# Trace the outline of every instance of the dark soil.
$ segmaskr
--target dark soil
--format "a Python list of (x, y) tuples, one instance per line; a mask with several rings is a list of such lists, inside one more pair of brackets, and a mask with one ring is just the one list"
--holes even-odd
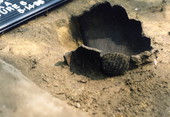
[[(129, 19), (126, 10), (121, 6), (117, 5), (111, 6), (109, 2), (105, 2), (101, 4), (99, 4), (99, 3), (91, 7), (90, 10), (84, 11), (84, 13), (78, 16), (73, 16), (71, 21), (74, 23), (77, 23), (75, 27), (78, 25), (77, 29), (76, 29), (80, 39), (82, 39), (84, 44), (88, 46), (102, 50), (103, 54), (111, 52), (111, 53), (116, 52), (122, 53), (128, 55), (138, 54), (141, 52), (152, 49), (151, 48), (151, 42), (149, 38), (145, 37), (142, 33), (143, 29), (142, 30), (141, 22), (133, 19)], [(74, 33), (76, 33), (75, 30)]]

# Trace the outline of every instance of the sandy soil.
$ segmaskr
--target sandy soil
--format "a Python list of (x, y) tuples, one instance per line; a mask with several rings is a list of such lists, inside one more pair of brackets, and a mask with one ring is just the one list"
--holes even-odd
[(0, 61), (0, 95), (1, 93), (0, 102), (0, 117), (22, 117), (20, 116), (29, 117), (48, 117), (46, 116), (53, 117), (80, 117), (87, 117), (88, 115), (76, 110), (72, 108), (66, 103), (56, 98), (40, 88), (36, 85), (31, 80), (26, 77), (18, 70), (14, 67), (8, 64), (1, 60)]
[(128, 72), (123, 76), (121, 76), (103, 79), (100, 75), (93, 80), (87, 77), (70, 72), (69, 67), (63, 64), (63, 55), (68, 52), (77, 48), (77, 46), (71, 34), (71, 30), (69, 27), (69, 23), (71, 15), (80, 15), (84, 10), (88, 10), (94, 3), (105, 1), (103, 0), (73, 0), (73, 1), (62, 6), (58, 9), (55, 9), (20, 26), (0, 36), (0, 58), (20, 69), (23, 73), (40, 87), (60, 99), (65, 101), (70, 105), (78, 109), (86, 112), (93, 117), (170, 117), (170, 56), (170, 4), (170, 0), (107, 0), (113, 5), (117, 4), (123, 6), (127, 11), (130, 18), (140, 20), (142, 23), (144, 34), (151, 38), (153, 48), (160, 50), (157, 67), (153, 64), (146, 65)]

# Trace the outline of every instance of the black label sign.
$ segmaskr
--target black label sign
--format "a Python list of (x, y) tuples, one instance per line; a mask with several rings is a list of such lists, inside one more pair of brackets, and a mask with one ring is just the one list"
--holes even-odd
[(18, 24), (43, 12), (46, 10), (58, 5), (64, 2), (69, 1), (67, 0), (0, 0), (0, 33), (1, 33), (6, 30), (12, 27), (17, 25)]
[(45, 0), (37, 0), (33, 2), (33, 1), (28, 3), (27, 1), (20, 1), (16, 3), (12, 3), (15, 1), (7, 2), (9, 1), (4, 1), (3, 3), (3, 0), (0, 1), (1, 2), (0, 9), (0, 16), (9, 14), (10, 13), (17, 11), (18, 13), (22, 13), (20, 14), (27, 12), (25, 11), (30, 11), (30, 10), (42, 5), (45, 4)]

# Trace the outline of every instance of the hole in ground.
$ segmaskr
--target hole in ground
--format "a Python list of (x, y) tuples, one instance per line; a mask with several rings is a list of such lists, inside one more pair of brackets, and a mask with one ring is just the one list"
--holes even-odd
[[(78, 16), (72, 16), (70, 25), (72, 32), (73, 37), (78, 44), (83, 44), (88, 47), (80, 47), (72, 53), (70, 65), (70, 69), (73, 73), (84, 75), (93, 79), (104, 78), (105, 76), (101, 77), (98, 73), (104, 73), (109, 76), (118, 75), (125, 73), (128, 69), (130, 65), (130, 61), (129, 59), (131, 55), (135, 55), (145, 51), (149, 51), (152, 49), (151, 44), (151, 40), (143, 35), (143, 31), (142, 29), (141, 22), (133, 19), (129, 19), (126, 11), (122, 6), (116, 5), (112, 6), (107, 1), (103, 3), (97, 4), (90, 8), (89, 10)], [(117, 54), (107, 55), (111, 58), (104, 58), (100, 55), (105, 55), (108, 53), (119, 53)], [(95, 48), (101, 50), (101, 53), (99, 53), (89, 48)]]
[(104, 3), (97, 4), (93, 6), (90, 10), (86, 11), (82, 14), (78, 16), (72, 16), (71, 21), (72, 33), (74, 37), (76, 40), (80, 40), (82, 41), (84, 45), (91, 47), (96, 48), (101, 50), (103, 54), (111, 52), (111, 53), (116, 52), (122, 53), (126, 55), (131, 55), (138, 54), (142, 52), (147, 50), (151, 50), (151, 42), (149, 38), (145, 37), (142, 33), (142, 29), (141, 22), (133, 19), (129, 19), (125, 9), (121, 6), (118, 5), (112, 6), (108, 2), (104, 2)]

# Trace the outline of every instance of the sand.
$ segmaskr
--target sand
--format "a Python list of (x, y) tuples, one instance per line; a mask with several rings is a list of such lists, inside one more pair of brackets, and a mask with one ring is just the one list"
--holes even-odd
[(120, 5), (124, 7), (128, 14), (129, 18), (142, 21), (143, 33), (151, 39), (152, 47), (159, 50), (159, 57), (157, 60), (157, 67), (154, 63), (143, 66), (133, 70), (128, 71), (125, 75), (121, 76), (103, 78), (102, 76), (98, 76), (93, 79), (85, 76), (70, 72), (70, 68), (63, 63), (63, 55), (67, 52), (71, 51), (77, 48), (78, 46), (75, 42), (74, 38), (71, 33), (70, 22), (71, 15), (78, 15), (83, 13), (83, 11), (87, 10), (93, 5), (104, 0), (74, 0), (60, 7), (48, 12), (44, 15), (35, 18), (5, 33), (0, 35), (0, 58), (21, 70), (23, 74), (44, 90), (48, 92), (55, 97), (66, 102), (78, 110), (84, 111), (93, 117), (169, 117), (170, 115), (170, 60), (170, 18), (170, 1), (166, 0), (166, 3), (161, 0), (107, 0), (113, 5)]

